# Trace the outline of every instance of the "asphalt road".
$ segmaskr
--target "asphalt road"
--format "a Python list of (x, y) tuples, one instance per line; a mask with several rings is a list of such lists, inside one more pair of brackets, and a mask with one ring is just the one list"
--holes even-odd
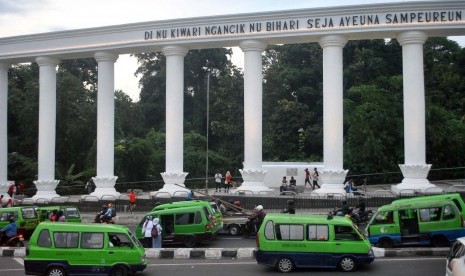
[[(267, 275), (269, 274), (282, 275), (273, 268), (259, 265), (253, 260), (167, 260), (151, 259), (147, 269), (142, 273), (135, 274), (140, 276), (157, 275), (169, 275), (175, 273), (175, 275), (203, 276), (208, 275), (235, 276), (242, 275)], [(387, 276), (398, 275), (421, 276), (443, 276), (445, 273), (445, 258), (422, 257), (418, 258), (383, 258), (377, 259), (371, 264), (363, 267), (359, 270), (353, 273), (348, 273), (351, 275), (366, 275)], [(0, 259), (0, 275), (16, 276), (25, 274), (21, 258), (16, 258), (4, 257)], [(319, 269), (301, 269), (293, 272), (292, 275), (296, 274), (299, 275), (311, 273), (311, 275), (317, 275), (346, 276), (349, 274), (335, 270)]]

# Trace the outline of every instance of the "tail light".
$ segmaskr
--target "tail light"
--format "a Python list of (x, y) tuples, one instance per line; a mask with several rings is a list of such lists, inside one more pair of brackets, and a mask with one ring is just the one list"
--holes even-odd
[(260, 233), (258, 231), (255, 239), (256, 243), (256, 247), (259, 248), (260, 247), (259, 242), (259, 237)]
[(206, 224), (205, 228), (207, 229), (205, 230), (210, 230), (211, 229), (211, 225), (210, 224)]
[(462, 214), (460, 214), (461, 223), (462, 227), (465, 227), (465, 225)]
[(217, 225), (217, 219), (215, 217), (214, 219), (213, 222), (214, 220), (214, 225)]

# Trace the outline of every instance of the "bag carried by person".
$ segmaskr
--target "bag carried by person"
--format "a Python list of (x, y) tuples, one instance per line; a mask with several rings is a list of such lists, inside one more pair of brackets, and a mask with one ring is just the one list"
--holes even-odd
[(154, 225), (151, 231), (151, 235), (152, 237), (157, 238), (159, 234), (158, 232), (158, 228), (157, 225)]

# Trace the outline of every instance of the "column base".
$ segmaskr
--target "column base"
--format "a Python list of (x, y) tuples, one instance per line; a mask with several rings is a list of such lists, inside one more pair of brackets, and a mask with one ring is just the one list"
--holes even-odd
[(33, 182), (36, 186), (37, 190), (36, 194), (31, 198), (34, 200), (41, 199), (45, 199), (49, 200), (60, 197), (61, 196), (56, 193), (56, 188), (60, 181), (58, 180), (37, 180)]
[(118, 177), (117, 176), (109, 177), (101, 177), (97, 176), (92, 178), (94, 183), (96, 187), (94, 191), (90, 195), (98, 198), (102, 198), (104, 196), (109, 196), (118, 197), (122, 194), (116, 191), (115, 186), (116, 181)]
[(323, 196), (343, 197), (347, 195), (343, 187), (343, 183), (349, 170), (326, 170), (321, 172), (319, 178), (321, 179), (319, 182), (321, 188), (314, 190), (313, 194), (314, 193)]
[(254, 194), (270, 192), (274, 190), (268, 187), (264, 184), (264, 179), (266, 175), (267, 171), (265, 170), (249, 170), (245, 169), (243, 170), (239, 170), (242, 176), (243, 180), (243, 182), (241, 186), (235, 190), (241, 192), (242, 190), (245, 194), (245, 192), (250, 191), (254, 193)]
[(394, 185), (391, 186), (391, 190), (394, 194), (399, 195), (403, 193), (414, 194), (414, 193), (431, 194), (441, 193), (444, 191), (435, 185), (430, 183), (426, 178), (431, 167), (431, 164), (424, 164), (410, 165), (400, 164), (399, 166), (403, 174), (404, 178), (400, 184)]
[(186, 188), (184, 183), (185, 179), (188, 174), (187, 172), (162, 172), (161, 175), (165, 183), (162, 189), (159, 190), (155, 192), (150, 192), (151, 196), (159, 196), (164, 194), (172, 196), (186, 196), (189, 191), (190, 190)]

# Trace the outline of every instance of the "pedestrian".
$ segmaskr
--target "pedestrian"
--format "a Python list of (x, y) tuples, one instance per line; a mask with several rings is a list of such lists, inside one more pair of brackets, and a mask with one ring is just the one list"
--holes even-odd
[(151, 234), (153, 226), (152, 216), (147, 216), (142, 228), (142, 232), (144, 233), (144, 247), (147, 248), (152, 248), (153, 242), (152, 234)]
[(131, 214), (132, 214), (135, 208), (136, 204), (136, 192), (135, 194), (134, 189), (131, 189), (130, 193), (129, 194), (129, 209)]
[(315, 167), (312, 175), (313, 181), (313, 191), (315, 188), (315, 186), (318, 186), (318, 188), (321, 188), (319, 184), (318, 185), (319, 177), (319, 173), (316, 167)]
[(289, 182), (289, 188), (291, 191), (295, 191), (295, 192), (297, 191), (296, 182), (295, 178), (292, 175), (291, 178)]
[(231, 185), (231, 181), (232, 177), (230, 171), (227, 171), (225, 177), (225, 193), (229, 193), (230, 185)]
[(67, 221), (62, 210), (59, 210), (57, 213), (56, 217), (56, 221), (59, 222), (65, 222)]
[(280, 194), (281, 193), (285, 191), (287, 191), (288, 187), (287, 188), (288, 184), (286, 176), (283, 176), (283, 178), (281, 182), (280, 190)]
[(215, 175), (215, 191), (217, 192), (219, 189), (221, 192), (221, 182), (222, 176), (220, 172), (217, 172)]
[(312, 185), (310, 181), (310, 173), (307, 167), (305, 170), (305, 180), (304, 187), (305, 189), (308, 182), (310, 188), (311, 186), (312, 188)]
[(11, 197), (13, 197), (14, 190), (15, 188), (15, 184), (13, 183), (11, 183), (8, 189), (7, 194)]
[(51, 219), (49, 220), (53, 222), (57, 221), (57, 214), (58, 210), (56, 209), (54, 210), (53, 210), (51, 214), (49, 219)]
[(25, 184), (23, 183), (19, 183), (18, 187), (19, 191), (19, 195), (22, 195), (23, 197), (25, 190)]
[(159, 225), (159, 220), (156, 216), (153, 220), (153, 227), (157, 229), (157, 236), (153, 236), (152, 234), (152, 248), (162, 248), (162, 228), (160, 224)]

